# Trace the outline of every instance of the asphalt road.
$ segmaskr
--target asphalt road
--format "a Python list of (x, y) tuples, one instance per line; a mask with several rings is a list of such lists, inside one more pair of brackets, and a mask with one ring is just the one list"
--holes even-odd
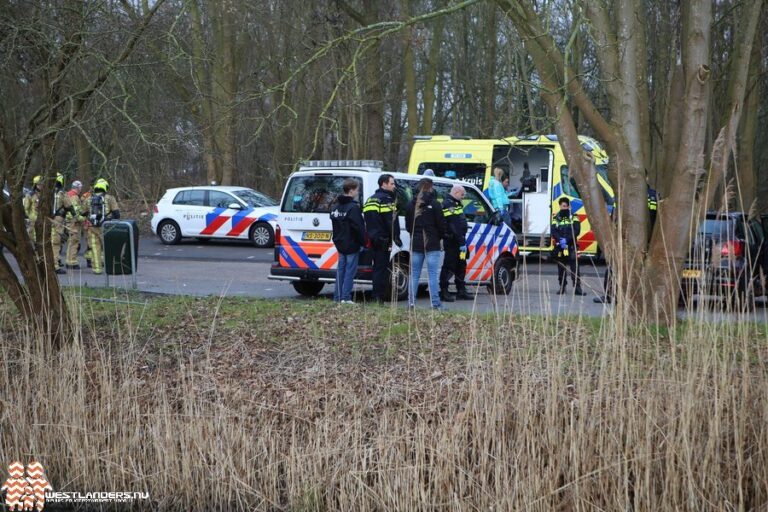
[[(195, 240), (185, 241), (175, 246), (165, 246), (155, 237), (141, 237), (139, 245), (139, 264), (136, 279), (137, 289), (145, 292), (199, 296), (240, 296), (305, 300), (313, 300), (298, 295), (289, 282), (271, 281), (268, 277), (274, 253), (273, 249), (257, 249), (247, 242), (227, 241), (212, 241), (201, 243)], [(588, 295), (580, 298), (571, 294), (557, 295), (557, 273), (554, 264), (529, 257), (520, 267), (520, 273), (510, 296), (495, 296), (489, 293), (485, 286), (469, 288), (475, 296), (475, 301), (464, 301), (445, 304), (447, 310), (501, 311), (522, 314), (603, 316), (612, 312), (612, 307), (594, 303), (592, 299), (602, 293), (602, 277), (604, 268), (587, 261), (582, 266), (583, 286)], [(94, 275), (81, 257), (82, 270), (70, 270), (60, 278), (65, 286), (107, 286), (107, 277)], [(132, 276), (110, 276), (108, 285), (120, 288), (132, 288)], [(754, 320), (765, 321), (768, 310), (761, 299), (760, 306), (751, 315)], [(356, 289), (356, 301), (364, 304), (370, 294), (361, 287)], [(429, 305), (428, 293), (419, 294), (417, 307), (427, 309)], [(331, 299), (333, 285), (328, 284), (322, 291), (320, 297)], [(729, 316), (712, 311), (706, 317), (728, 321)]]

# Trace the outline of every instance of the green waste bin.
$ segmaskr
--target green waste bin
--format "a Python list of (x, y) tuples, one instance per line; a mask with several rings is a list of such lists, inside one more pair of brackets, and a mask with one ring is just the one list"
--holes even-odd
[(105, 262), (105, 270), (107, 275), (126, 275), (135, 274), (138, 262), (138, 245), (139, 241), (137, 224), (135, 220), (115, 220), (104, 222), (102, 226)]

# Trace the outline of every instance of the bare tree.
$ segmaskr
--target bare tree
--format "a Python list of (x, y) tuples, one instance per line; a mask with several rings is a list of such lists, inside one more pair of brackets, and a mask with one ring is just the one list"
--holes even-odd
[[(97, 8), (72, 0), (67, 2), (5, 2), (0, 23), (0, 47), (3, 51), (2, 70), (3, 90), (0, 120), (1, 182), (9, 186), (11, 198), (7, 203), (0, 194), (0, 242), (17, 261), (21, 276), (15, 273), (4, 253), (0, 254), (0, 283), (29, 324), (51, 335), (58, 344), (67, 338), (70, 326), (63, 296), (53, 266), (54, 255), (50, 244), (52, 200), (53, 185), (58, 168), (55, 159), (59, 135), (80, 121), (90, 102), (120, 64), (128, 58), (163, 1), (157, 1), (141, 20), (126, 34), (117, 55), (92, 54), (86, 40), (90, 24), (99, 13)], [(23, 187), (35, 173), (45, 177), (35, 240), (30, 240), (27, 234), (22, 203)], [(73, 88), (70, 79), (74, 69), (87, 60), (100, 63), (84, 86)]]

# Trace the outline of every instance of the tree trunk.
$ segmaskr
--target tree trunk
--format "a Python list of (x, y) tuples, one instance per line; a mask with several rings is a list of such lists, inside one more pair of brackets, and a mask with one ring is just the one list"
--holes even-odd
[(750, 61), (750, 68), (744, 110), (739, 131), (736, 173), (738, 186), (738, 210), (757, 214), (758, 209), (756, 202), (757, 177), (755, 170), (755, 148), (760, 107), (760, 99), (762, 98), (761, 79), (763, 64), (761, 58), (761, 49), (757, 39), (763, 34), (757, 33), (755, 43), (752, 47), (752, 55)]
[(86, 187), (92, 182), (91, 167), (91, 149), (88, 141), (84, 135), (78, 130), (72, 131), (77, 160), (77, 177)]
[(434, 23), (433, 34), (425, 74), (423, 98), (424, 107), (421, 134), (429, 135), (433, 133), (433, 115), (435, 107), (435, 90), (436, 80), (440, 64), (440, 49), (442, 41), (445, 23), (445, 17), (440, 17)]
[(692, 224), (699, 222), (693, 213), (698, 181), (704, 170), (704, 156), (709, 99), (708, 97), (710, 70), (707, 65), (710, 61), (710, 41), (712, 17), (712, 3), (708, 0), (696, 0), (684, 5), (683, 14), (682, 60), (685, 89), (685, 99), (680, 144), (670, 193), (658, 211), (656, 224), (645, 269), (644, 283), (648, 283), (648, 289), (643, 291), (646, 297), (645, 306), (653, 318), (664, 323), (674, 323), (680, 283), (679, 274), (689, 250)]
[[(736, 133), (738, 128), (742, 111), (750, 66), (749, 65), (757, 26), (763, 4), (763, 0), (752, 0), (744, 3), (744, 16), (739, 24), (740, 34), (735, 46), (728, 75), (728, 106), (720, 121), (720, 126), (725, 127), (723, 152), (722, 157), (711, 165), (705, 189), (705, 200), (702, 211), (714, 204), (719, 191), (726, 191), (724, 180), (729, 167), (731, 154), (734, 150)], [(722, 205), (727, 204), (728, 197), (723, 197)]]

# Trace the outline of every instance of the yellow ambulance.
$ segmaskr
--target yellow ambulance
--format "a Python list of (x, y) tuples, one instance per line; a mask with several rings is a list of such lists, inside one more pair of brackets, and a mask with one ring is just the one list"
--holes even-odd
[[(473, 184), (484, 191), (488, 188), (494, 167), (501, 167), (509, 179), (508, 192), (513, 231), (518, 234), (521, 255), (552, 250), (550, 227), (552, 216), (559, 212), (558, 201), (561, 197), (569, 197), (573, 211), (581, 222), (581, 233), (578, 239), (578, 250), (580, 256), (598, 256), (598, 246), (577, 187), (569, 172), (564, 153), (555, 135), (537, 135), (499, 139), (480, 139), (437, 135), (433, 136), (417, 136), (412, 148), (408, 170), (408, 174), (423, 174), (428, 168), (438, 177), (450, 177)], [(610, 212), (615, 201), (614, 192), (608, 180), (607, 169), (608, 157), (601, 145), (591, 137), (579, 136), (583, 148), (595, 155), (597, 177)]]

